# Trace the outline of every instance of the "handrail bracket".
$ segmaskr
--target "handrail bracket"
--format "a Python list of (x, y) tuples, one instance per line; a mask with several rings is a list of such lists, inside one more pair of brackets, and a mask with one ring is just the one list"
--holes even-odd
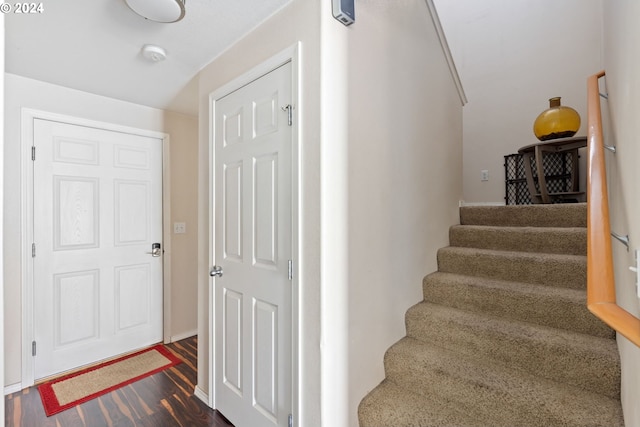
[(628, 235), (620, 235), (614, 232), (611, 232), (611, 236), (613, 237), (624, 245), (627, 249), (628, 252), (629, 250), (629, 246), (630, 242), (629, 237)]

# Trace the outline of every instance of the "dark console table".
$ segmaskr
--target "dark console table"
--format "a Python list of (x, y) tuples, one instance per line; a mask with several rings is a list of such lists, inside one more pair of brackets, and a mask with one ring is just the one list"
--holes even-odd
[[(587, 146), (587, 137), (574, 137), (545, 141), (523, 147), (517, 151), (523, 156), (527, 184), (531, 197), (532, 203), (551, 203), (557, 199), (566, 199), (575, 198), (585, 192), (579, 191), (578, 154), (578, 149)], [(543, 157), (546, 153), (566, 153), (572, 157), (571, 166), (572, 166), (570, 191), (562, 192), (549, 192), (547, 185)], [(535, 164), (538, 187), (536, 189), (536, 181), (532, 167), (532, 159), (535, 160)]]

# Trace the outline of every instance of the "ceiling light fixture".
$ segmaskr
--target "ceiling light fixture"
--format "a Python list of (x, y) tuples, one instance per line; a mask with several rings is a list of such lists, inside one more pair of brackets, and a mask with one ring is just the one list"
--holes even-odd
[(143, 56), (143, 57), (153, 62), (160, 62), (166, 58), (166, 51), (161, 47), (154, 45), (147, 44), (142, 47), (141, 51)]
[(128, 6), (136, 13), (146, 19), (162, 23), (170, 23), (179, 21), (185, 16), (185, 6), (186, 0), (125, 0)]

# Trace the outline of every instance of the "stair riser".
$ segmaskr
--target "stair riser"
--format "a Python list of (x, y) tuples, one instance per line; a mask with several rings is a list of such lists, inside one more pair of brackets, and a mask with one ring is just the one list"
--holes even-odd
[[(506, 396), (494, 390), (489, 390), (482, 384), (465, 381), (450, 375), (446, 367), (427, 364), (408, 355), (390, 353), (385, 359), (385, 371), (388, 379), (410, 390), (415, 390), (426, 397), (435, 394), (455, 402), (455, 405), (472, 414), (477, 418), (480, 424), (496, 426), (508, 426), (519, 425), (518, 412), (524, 412), (524, 408), (512, 400), (508, 401), (504, 400)], [(548, 419), (540, 418), (540, 414), (533, 413), (533, 422), (538, 425), (556, 425), (550, 423)]]
[(467, 225), (509, 226), (530, 227), (586, 227), (586, 203), (550, 205), (516, 206), (469, 206), (460, 208), (460, 224)]
[(423, 289), (425, 301), (477, 313), (485, 313), (507, 319), (517, 320), (604, 338), (615, 338), (615, 332), (590, 313), (586, 307), (586, 301), (582, 300), (576, 301), (564, 299), (560, 299), (554, 295), (526, 293), (495, 287), (476, 285), (472, 283), (460, 283), (453, 280), (447, 280), (447, 275), (433, 274), (426, 277), (423, 282)]
[(497, 250), (510, 251), (579, 255), (586, 256), (586, 229), (573, 228), (567, 229), (562, 229), (508, 228), (492, 228), (473, 226), (454, 226), (449, 230), (450, 246)]
[[(407, 340), (402, 340), (388, 351), (385, 357), (385, 369), (388, 380), (421, 394), (428, 398), (435, 394), (442, 398), (454, 402), (455, 406), (474, 416), (482, 425), (505, 426), (523, 425), (523, 414), (526, 414), (526, 424), (538, 426), (547, 425), (579, 426), (592, 425), (609, 425), (612, 419), (622, 419), (618, 402), (594, 394), (580, 393), (568, 387), (547, 388), (544, 382), (530, 380), (527, 376), (506, 373), (494, 367), (474, 365), (453, 356), (445, 360), (446, 353), (425, 346), (407, 345)], [(593, 412), (593, 406), (598, 408), (597, 415)]]
[(479, 423), (471, 417), (437, 395), (430, 396), (427, 402), (423, 396), (411, 393), (404, 388), (385, 380), (362, 400), (358, 409), (359, 427), (385, 427), (450, 426), (485, 427), (487, 426)]
[[(467, 384), (467, 390), (462, 390), (462, 385), (457, 389), (451, 384), (454, 380), (439, 372), (427, 371), (430, 375), (422, 378), (423, 371), (418, 371), (411, 369), (401, 369), (391, 366), (387, 372), (388, 379), (393, 381), (410, 390), (418, 390), (427, 397), (437, 393), (444, 398), (454, 401), (456, 406), (473, 414), (477, 419), (478, 425), (498, 427), (503, 426), (508, 427), (516, 425), (522, 426), (521, 414), (526, 410), (510, 402), (511, 406), (501, 405), (503, 396), (496, 393), (481, 393), (482, 386), (475, 384)], [(550, 425), (559, 425), (556, 420), (552, 423), (529, 409), (535, 425), (539, 426)]]
[(444, 248), (438, 251), (438, 270), (442, 272), (496, 279), (578, 289), (585, 289), (586, 277), (586, 258), (580, 257), (559, 255), (555, 256), (551, 255), (544, 257), (539, 254), (523, 254), (508, 252), (500, 253), (496, 251), (489, 253), (469, 249), (462, 251), (452, 248)]
[(454, 318), (442, 318), (430, 315), (429, 310), (418, 309), (414, 307), (408, 311), (406, 316), (407, 336), (463, 354), (478, 357), (486, 357), (544, 378), (572, 385), (613, 398), (619, 398), (619, 389), (620, 377), (619, 364), (615, 354), (604, 353), (597, 348), (589, 349), (566, 342), (554, 341), (545, 336), (541, 336), (534, 331), (524, 328), (516, 333), (506, 332), (496, 325), (494, 320), (488, 320), (482, 324), (483, 318), (474, 319), (475, 323), (463, 323)]

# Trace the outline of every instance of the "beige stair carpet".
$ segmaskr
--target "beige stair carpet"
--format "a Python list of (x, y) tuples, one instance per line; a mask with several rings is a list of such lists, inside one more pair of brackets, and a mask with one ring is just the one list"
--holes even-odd
[(362, 400), (359, 407), (360, 427), (506, 426), (623, 426), (620, 398), (620, 366), (614, 332), (586, 310), (586, 204), (557, 205), (463, 207), (460, 211), (461, 224), (450, 228), (450, 246), (438, 252), (438, 270), (423, 279), (424, 300), (408, 310), (405, 317), (407, 336), (391, 347), (384, 357), (386, 379)]

